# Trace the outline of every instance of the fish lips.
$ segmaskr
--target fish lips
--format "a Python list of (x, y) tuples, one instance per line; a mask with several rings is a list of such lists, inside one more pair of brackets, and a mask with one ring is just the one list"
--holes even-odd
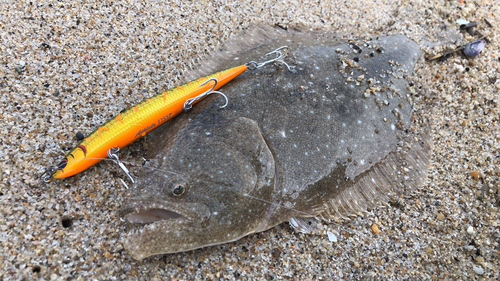
[(122, 210), (121, 215), (123, 217), (129, 222), (135, 224), (139, 223), (143, 224), (163, 222), (166, 223), (180, 222), (187, 223), (191, 222), (202, 223), (210, 217), (209, 207), (202, 203), (180, 202), (144, 201), (138, 200), (136, 201), (129, 201), (126, 207)]
[(178, 252), (178, 249), (183, 249), (187, 244), (194, 243), (188, 239), (186, 234), (198, 230), (208, 223), (211, 213), (207, 205), (202, 203), (180, 202), (159, 202), (129, 201), (125, 209), (122, 210), (121, 215), (128, 221), (134, 224), (140, 224), (140, 226), (134, 228), (126, 235), (121, 239), (124, 247), (134, 259), (141, 260), (149, 256), (157, 254)]

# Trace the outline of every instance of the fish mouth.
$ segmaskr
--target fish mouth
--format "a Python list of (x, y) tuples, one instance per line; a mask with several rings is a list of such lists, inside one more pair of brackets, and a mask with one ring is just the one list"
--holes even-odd
[(129, 222), (134, 224), (139, 223), (153, 223), (158, 221), (183, 218), (183, 216), (178, 213), (169, 210), (163, 209), (154, 208), (152, 209), (140, 209), (136, 212), (129, 213), (125, 215), (125, 219)]
[(126, 207), (121, 212), (121, 216), (127, 221), (132, 224), (153, 224), (161, 222), (164, 223), (188, 223), (205, 221), (207, 212), (205, 212), (206, 206), (200, 203), (184, 203), (162, 202), (155, 201), (151, 202), (146, 202), (140, 200), (136, 201), (129, 201)]
[[(178, 252), (184, 250), (184, 248), (197, 248), (196, 241), (190, 241), (190, 234), (195, 233), (204, 227), (208, 222), (211, 216), (210, 208), (204, 203), (181, 202), (153, 202), (146, 200), (139, 200), (135, 201), (128, 201), (120, 213), (120, 216), (130, 223), (132, 226), (121, 239), (121, 243), (130, 255), (137, 260), (141, 260), (149, 256), (157, 254)], [(191, 245), (195, 246), (186, 246), (186, 244)]]

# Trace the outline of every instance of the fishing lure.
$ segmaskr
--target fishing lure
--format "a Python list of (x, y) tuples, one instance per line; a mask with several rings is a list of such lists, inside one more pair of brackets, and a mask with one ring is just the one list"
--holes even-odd
[(123, 111), (98, 128), (71, 150), (58, 165), (47, 168), (40, 178), (47, 183), (54, 179), (69, 177), (85, 170), (108, 156), (124, 170), (133, 182), (133, 180), (125, 166), (117, 159), (116, 152), (121, 148), (142, 137), (179, 114), (190, 109), (194, 104), (208, 95), (215, 93), (220, 94), (225, 98), (226, 102), (222, 107), (227, 106), (227, 97), (223, 93), (215, 91), (248, 69), (256, 69), (278, 61), (286, 65), (289, 71), (290, 67), (281, 59), (285, 56), (280, 50), (288, 47), (283, 46), (267, 54), (277, 53), (278, 57), (264, 62), (258, 63), (254, 61), (209, 75), (168, 90), (147, 99)]

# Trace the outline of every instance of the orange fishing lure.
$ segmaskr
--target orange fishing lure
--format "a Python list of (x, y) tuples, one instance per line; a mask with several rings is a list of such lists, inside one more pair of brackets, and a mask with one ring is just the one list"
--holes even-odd
[[(188, 109), (196, 102), (224, 85), (249, 68), (254, 69), (276, 61), (282, 58), (283, 54), (279, 51), (282, 47), (270, 53), (279, 53), (278, 58), (261, 63), (251, 62), (213, 74), (168, 90), (145, 100), (125, 110), (98, 128), (71, 150), (57, 166), (48, 168), (42, 176), (42, 180), (47, 183), (54, 179), (69, 177), (85, 170), (108, 156), (108, 150), (116, 148), (122, 148), (153, 130), (182, 112), (184, 108)], [(223, 94), (215, 91), (215, 93)]]

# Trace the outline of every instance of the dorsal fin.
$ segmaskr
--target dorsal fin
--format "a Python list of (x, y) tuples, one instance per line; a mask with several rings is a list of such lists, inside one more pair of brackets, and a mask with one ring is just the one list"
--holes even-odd
[[(201, 64), (187, 73), (184, 78), (184, 82), (193, 80), (210, 74), (218, 71), (221, 66), (226, 64), (243, 50), (247, 50), (252, 47), (257, 47), (262, 43), (267, 42), (272, 39), (287, 34), (287, 32), (270, 26), (258, 25), (250, 27), (244, 31), (233, 35), (226, 45), (222, 46), (213, 54), (205, 58)], [(238, 61), (238, 63), (242, 64), (246, 63), (246, 61)]]
[(391, 153), (384, 159), (365, 172), (356, 177), (352, 185), (341, 192), (334, 198), (324, 204), (324, 212), (319, 215), (320, 218), (328, 221), (334, 218), (360, 215), (364, 212), (380, 205), (384, 202), (388, 202), (393, 196), (400, 194), (408, 190), (414, 190), (422, 186), (425, 182), (430, 165), (430, 153), (432, 150), (432, 143), (427, 133), (424, 133), (419, 141), (413, 141), (403, 149)]

